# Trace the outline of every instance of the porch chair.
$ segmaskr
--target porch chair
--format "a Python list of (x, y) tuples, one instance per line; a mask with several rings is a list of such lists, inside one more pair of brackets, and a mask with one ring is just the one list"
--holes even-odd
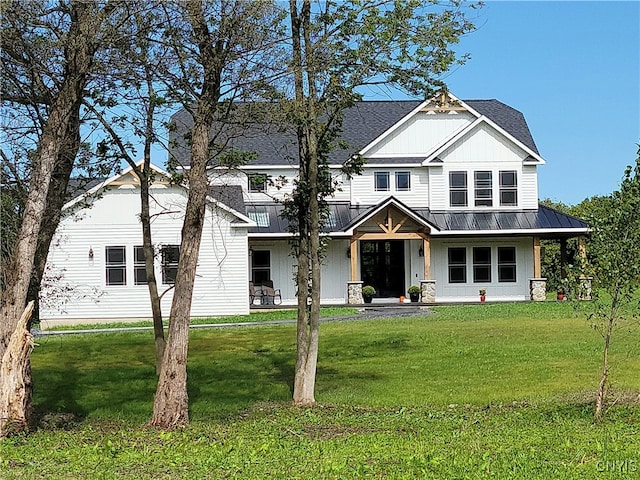
[(250, 302), (249, 305), (253, 305), (254, 301), (256, 297), (256, 289), (252, 281), (250, 281), (249, 284), (249, 298)]
[(278, 305), (282, 302), (280, 289), (273, 289), (273, 280), (267, 280), (262, 282), (261, 291), (261, 304), (264, 305), (269, 304)]

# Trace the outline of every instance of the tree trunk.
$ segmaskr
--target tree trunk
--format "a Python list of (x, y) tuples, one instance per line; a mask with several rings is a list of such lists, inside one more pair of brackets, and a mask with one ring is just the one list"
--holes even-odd
[(597, 390), (594, 414), (594, 419), (597, 421), (601, 420), (603, 416), (603, 411), (606, 400), (608, 375), (609, 371), (608, 364), (608, 356), (610, 344), (614, 323), (613, 312), (612, 317), (608, 319), (607, 328), (604, 337), (603, 368), (600, 382)]
[[(297, 281), (298, 297), (297, 350), (294, 384), (293, 403), (300, 406), (315, 405), (315, 387), (319, 334), (320, 264), (320, 226), (318, 180), (318, 153), (316, 91), (316, 81), (313, 63), (313, 51), (310, 33), (311, 5), (309, 1), (304, 1), (299, 13), (296, 0), (290, 0), (290, 10), (292, 31), (293, 63), (295, 94), (295, 116), (298, 123), (297, 134), (299, 150), (299, 181), (297, 194), (299, 240)], [(305, 96), (305, 83), (308, 90)]]
[(0, 438), (26, 430), (31, 409), (31, 377), (30, 354), (34, 346), (33, 339), (27, 327), (34, 307), (34, 302), (30, 301), (20, 318), (15, 330), (12, 335), (0, 363)]
[[(42, 130), (34, 160), (22, 221), (14, 249), (13, 258), (6, 275), (6, 282), (0, 303), (0, 358), (4, 358), (9, 342), (17, 327), (24, 309), (34, 269), (40, 236), (41, 227), (47, 211), (47, 201), (56, 166), (70, 139), (76, 137), (70, 133), (75, 112), (82, 97), (97, 46), (95, 40), (105, 16), (115, 8), (115, 3), (109, 3), (99, 12), (95, 2), (74, 2), (70, 6), (70, 15), (71, 21), (65, 44), (65, 75), (61, 83), (57, 97), (52, 102), (47, 120)], [(0, 402), (0, 411), (22, 408), (21, 412), (14, 410), (12, 414), (17, 418), (28, 418), (29, 412), (25, 403), (11, 406)], [(31, 394), (31, 382), (23, 384), (27, 395)], [(11, 399), (1, 397), (3, 403)], [(27, 358), (25, 368), (29, 368), (29, 362)]]
[(44, 273), (50, 245), (60, 220), (62, 208), (65, 202), (67, 189), (74, 164), (80, 145), (80, 109), (81, 103), (79, 100), (74, 106), (67, 128), (63, 145), (54, 168), (46, 202), (46, 210), (43, 217), (47, 220), (41, 224), (38, 238), (33, 271), (28, 289), (27, 301), (34, 301), (34, 311), (28, 326), (39, 320), (39, 294)]
[(170, 428), (188, 424), (187, 361), (190, 315), (194, 283), (205, 214), (208, 179), (206, 169), (209, 151), (210, 130), (214, 120), (216, 107), (220, 96), (220, 84), (222, 64), (219, 51), (214, 50), (211, 40), (202, 5), (199, 1), (186, 2), (186, 7), (199, 47), (204, 73), (203, 87), (197, 106), (192, 134), (191, 162), (188, 174), (189, 192), (181, 238), (180, 255), (170, 316), (168, 336), (154, 402), (153, 414), (150, 424), (162, 428)]
[(143, 237), (143, 247), (145, 259), (146, 274), (152, 313), (154, 332), (154, 336), (156, 359), (156, 374), (159, 375), (160, 373), (165, 347), (165, 342), (160, 299), (158, 292), (157, 283), (154, 267), (154, 250), (152, 242), (152, 237), (150, 219), (149, 192), (149, 167), (145, 159), (146, 173), (139, 176), (141, 185), (141, 218)]

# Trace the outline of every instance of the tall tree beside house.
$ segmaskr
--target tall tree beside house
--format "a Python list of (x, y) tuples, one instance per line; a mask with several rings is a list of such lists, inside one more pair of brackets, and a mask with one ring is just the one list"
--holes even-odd
[[(138, 179), (140, 190), (140, 218), (146, 279), (153, 320), (156, 361), (156, 372), (159, 376), (165, 345), (160, 295), (154, 267), (155, 253), (152, 238), (150, 207), (150, 187), (154, 180), (154, 173), (151, 167), (151, 157), (152, 147), (158, 144), (166, 146), (159, 133), (160, 123), (174, 103), (168, 99), (160, 77), (161, 73), (158, 66), (170, 61), (169, 48), (160, 41), (163, 30), (161, 4), (149, 2), (128, 2), (124, 7), (128, 11), (133, 30), (136, 34), (132, 41), (114, 48), (114, 55), (117, 59), (111, 77), (104, 82), (100, 91), (85, 102), (98, 123), (107, 135), (106, 139), (99, 143), (98, 156), (126, 161)], [(143, 144), (142, 162), (136, 161), (136, 144)]]
[[(3, 110), (2, 127), (5, 142), (2, 147), (2, 182), (3, 214), (0, 220), (2, 225), (2, 277), (0, 281), (4, 288), (12, 257), (29, 190), (29, 181), (34, 165), (32, 160), (48, 118), (53, 99), (58, 97), (64, 79), (66, 31), (70, 27), (63, 17), (69, 17), (69, 5), (62, 4), (57, 8), (46, 10), (43, 5), (35, 2), (13, 2), (3, 11), (1, 43), (2, 68), (0, 95)], [(93, 161), (88, 146), (80, 140), (80, 125), (84, 120), (80, 100), (72, 106), (62, 145), (53, 169), (51, 185), (48, 190), (44, 218), (48, 218), (39, 230), (34, 267), (27, 296), (29, 300), (34, 300), (35, 304), (31, 321), (37, 321), (39, 313), (39, 292), (51, 239), (60, 219), (60, 210), (65, 201), (69, 178), (72, 169), (88, 178), (102, 175), (110, 167)], [(100, 69), (94, 63), (92, 70)]]
[(279, 33), (280, 11), (273, 3), (247, 0), (222, 0), (214, 2), (199, 0), (188, 0), (182, 4), (164, 4), (167, 15), (165, 31), (174, 51), (175, 68), (167, 71), (164, 79), (172, 90), (170, 94), (181, 101), (194, 120), (191, 136), (191, 161), (184, 177), (188, 185), (188, 197), (181, 237), (180, 254), (170, 315), (168, 336), (155, 397), (151, 425), (163, 428), (169, 428), (188, 423), (187, 369), (188, 335), (192, 297), (204, 220), (209, 181), (206, 167), (225, 151), (223, 138), (212, 134), (214, 123), (222, 124), (231, 113), (236, 100), (254, 99), (255, 89), (260, 90), (276, 65), (272, 50), (274, 36)]
[[(58, 189), (64, 191), (70, 170), (69, 163), (77, 144), (79, 124), (78, 111), (90, 76), (95, 66), (95, 54), (103, 44), (103, 24), (116, 8), (116, 2), (73, 1), (56, 3), (52, 8), (42, 3), (13, 2), (3, 11), (2, 30), (3, 51), (8, 50), (13, 77), (33, 81), (34, 89), (26, 92), (44, 95), (54, 93), (47, 98), (33, 100), (31, 104), (45, 104), (46, 108), (32, 108), (33, 114), (44, 113), (42, 128), (38, 133), (37, 148), (30, 158), (31, 174), (20, 225), (13, 250), (11, 264), (6, 267), (4, 288), (2, 292), (0, 319), (0, 353), (3, 375), (0, 381), (0, 388), (4, 389), (6, 385), (18, 385), (30, 392), (31, 387), (29, 358), (12, 355), (7, 349), (24, 309), (39, 247), (43, 245), (42, 233), (46, 214), (59, 218), (59, 212), (47, 210), (50, 194)], [(26, 428), (31, 395), (15, 392), (19, 403), (14, 404), (7, 417), (0, 418), (0, 435), (6, 435), (6, 425), (12, 425), (12, 429)], [(43, 55), (51, 44), (57, 45), (56, 69), (34, 68), (51, 59)], [(13, 375), (25, 376), (19, 383), (12, 380)], [(3, 395), (2, 400), (10, 403), (14, 401), (11, 396)], [(20, 357), (27, 365), (13, 363)], [(32, 49), (22, 48), (28, 44)], [(59, 180), (53, 177), (60, 173)]]
[(609, 353), (614, 332), (619, 325), (629, 322), (640, 315), (640, 303), (638, 299), (640, 292), (640, 207), (640, 147), (635, 165), (627, 167), (619, 190), (595, 203), (592, 207), (589, 223), (592, 230), (589, 243), (590, 261), (587, 272), (593, 273), (593, 293), (595, 297), (592, 311), (589, 317), (595, 330), (601, 335), (603, 340), (602, 361), (602, 370), (595, 401), (594, 416), (597, 420), (603, 418), (607, 394), (610, 364)]
[[(299, 153), (299, 174), (293, 194), (285, 203), (285, 213), (295, 228), (294, 250), (297, 257), (296, 283), (298, 304), (297, 349), (293, 401), (297, 405), (311, 405), (315, 403), (315, 383), (318, 349), (322, 245), (320, 233), (327, 216), (325, 199), (333, 190), (327, 163), (327, 155), (334, 147), (341, 125), (343, 111), (361, 98), (362, 88), (384, 85), (399, 88), (413, 95), (429, 99), (443, 84), (440, 78), (454, 64), (464, 62), (465, 57), (458, 59), (452, 48), (459, 38), (474, 29), (461, 2), (423, 4), (423, 2), (366, 0), (357, 2), (323, 2), (316, 4), (308, 0), (290, 0), (291, 58), (290, 66), (294, 88), (293, 101), (285, 104), (291, 122), (296, 129)], [(344, 164), (345, 173), (351, 174), (359, 172), (360, 162), (357, 156)]]

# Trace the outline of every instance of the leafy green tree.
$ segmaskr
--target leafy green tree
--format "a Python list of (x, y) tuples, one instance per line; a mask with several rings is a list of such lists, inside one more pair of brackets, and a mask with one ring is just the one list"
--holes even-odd
[(627, 167), (619, 189), (607, 197), (602, 197), (589, 205), (590, 212), (589, 221), (592, 230), (589, 245), (590, 256), (586, 271), (593, 275), (595, 300), (589, 317), (595, 330), (603, 337), (603, 355), (601, 379), (597, 390), (594, 414), (596, 419), (602, 418), (606, 400), (609, 377), (609, 354), (614, 330), (620, 325), (628, 322), (640, 312), (640, 147), (635, 165)]
[[(6, 266), (1, 300), (0, 319), (0, 357), (4, 374), (0, 379), (0, 389), (3, 393), (0, 405), (0, 436), (4, 435), (6, 424), (17, 424), (19, 429), (26, 428), (30, 406), (30, 365), (28, 355), (20, 357), (5, 354), (25, 307), (34, 270), (38, 268), (38, 259), (44, 265), (49, 244), (59, 217), (65, 190), (79, 146), (80, 106), (91, 78), (96, 69), (96, 55), (108, 42), (105, 27), (117, 12), (118, 1), (71, 1), (52, 4), (45, 2), (12, 2), (4, 7), (1, 31), (3, 59), (3, 102), (20, 106), (38, 117), (39, 128), (34, 132), (36, 149), (28, 156), (29, 168), (29, 180), (18, 230), (11, 254), (11, 263)], [(18, 385), (20, 389), (8, 393), (8, 385)], [(16, 383), (15, 374), (23, 377)]]
[(225, 138), (221, 133), (233, 112), (235, 103), (256, 99), (278, 62), (273, 47), (278, 45), (280, 27), (282, 20), (281, 9), (271, 2), (256, 2), (249, 0), (188, 0), (181, 3), (162, 3), (165, 12), (164, 41), (170, 48), (173, 60), (161, 74), (162, 81), (169, 87), (168, 95), (177, 101), (192, 115), (194, 123), (190, 138), (191, 163), (183, 176), (189, 188), (181, 237), (180, 253), (169, 320), (169, 330), (154, 401), (151, 425), (162, 428), (170, 428), (188, 423), (187, 360), (190, 314), (196, 271), (205, 215), (209, 181), (207, 168), (227, 152)]
[[(315, 404), (314, 392), (318, 349), (322, 246), (320, 233), (328, 217), (325, 200), (335, 187), (332, 183), (327, 160), (329, 152), (335, 148), (341, 127), (344, 110), (362, 98), (362, 88), (380, 86), (399, 88), (417, 97), (430, 98), (443, 87), (442, 76), (452, 65), (464, 62), (465, 57), (458, 59), (452, 45), (473, 28), (460, 1), (442, 2), (363, 0), (344, 2), (329, 1), (314, 3), (309, 0), (290, 0), (291, 57), (290, 66), (293, 89), (293, 100), (283, 104), (297, 133), (299, 161), (299, 175), (290, 198), (285, 202), (286, 214), (295, 228), (294, 250), (297, 260), (296, 278), (298, 306), (297, 333), (297, 353), (294, 384), (293, 403), (299, 405)], [(361, 159), (354, 157), (344, 164), (344, 171), (349, 174), (357, 173), (361, 166)]]

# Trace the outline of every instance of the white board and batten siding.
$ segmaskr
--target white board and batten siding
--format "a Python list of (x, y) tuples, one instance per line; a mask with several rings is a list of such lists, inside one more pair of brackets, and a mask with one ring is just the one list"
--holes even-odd
[[(477, 207), (481, 210), (513, 210), (538, 209), (537, 174), (536, 165), (523, 165), (523, 161), (529, 154), (517, 146), (487, 124), (481, 124), (464, 135), (438, 156), (443, 163), (430, 167), (430, 198), (432, 210), (445, 210), (450, 208), (448, 180), (450, 171), (467, 171), (469, 206), (461, 209), (472, 209), (474, 186), (473, 171), (492, 171), (494, 207)], [(499, 199), (499, 172), (508, 170), (515, 171), (517, 175), (518, 193), (518, 204), (514, 206), (500, 206)]]
[[(330, 239), (327, 246), (326, 254), (323, 258), (321, 272), (321, 304), (346, 304), (347, 282), (350, 277), (350, 260), (347, 256), (347, 251), (349, 247), (349, 241), (340, 239)], [(287, 240), (254, 240), (251, 244), (252, 251), (263, 250), (269, 250), (271, 259), (270, 272), (274, 287), (281, 290), (282, 300), (282, 305), (297, 305), (297, 292), (294, 279), (296, 274), (296, 261), (291, 255), (291, 246)], [(259, 305), (259, 298), (253, 302)]]
[[(479, 289), (487, 289), (487, 299), (493, 301), (510, 301), (527, 300), (529, 296), (529, 281), (533, 276), (533, 241), (531, 237), (505, 237), (492, 239), (482, 238), (458, 239), (437, 239), (432, 237), (431, 244), (431, 260), (432, 276), (436, 281), (436, 298), (438, 302), (458, 302), (479, 301)], [(448, 247), (463, 247), (467, 248), (466, 261), (466, 283), (449, 283), (448, 260)], [(474, 283), (472, 247), (491, 247), (491, 282)], [(498, 282), (498, 247), (516, 247), (516, 282)]]
[[(62, 219), (48, 256), (48, 268), (61, 276), (59, 285), (68, 287), (68, 292), (54, 302), (44, 301), (48, 306), (41, 310), (41, 318), (51, 325), (58, 319), (108, 319), (151, 318), (147, 284), (134, 285), (134, 247), (142, 245), (142, 236), (139, 218), (139, 190), (129, 185), (118, 188), (110, 188), (92, 202), (91, 208), (85, 208)], [(210, 205), (207, 209), (194, 288), (191, 315), (195, 317), (248, 313), (248, 299), (247, 228), (234, 227), (230, 224), (237, 220), (231, 213)], [(152, 238), (155, 246), (180, 244), (182, 223), (187, 197), (185, 190), (179, 187), (152, 187)], [(106, 247), (124, 246), (126, 254), (126, 285), (106, 285)], [(170, 288), (162, 299), (163, 316), (168, 317), (174, 290)], [(162, 283), (161, 255), (155, 259), (160, 294), (171, 286)], [(90, 259), (89, 250), (94, 254)]]
[(364, 154), (368, 157), (417, 156), (426, 154), (474, 121), (475, 117), (467, 112), (438, 113), (434, 112), (418, 112), (395, 130), (391, 132)]

